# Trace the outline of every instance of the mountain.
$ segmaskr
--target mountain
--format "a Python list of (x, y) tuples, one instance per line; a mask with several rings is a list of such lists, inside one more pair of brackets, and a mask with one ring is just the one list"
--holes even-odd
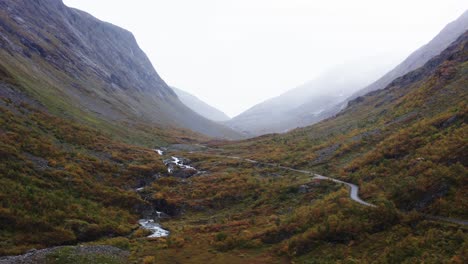
[(231, 118), (221, 111), (212, 106), (209, 105), (201, 100), (195, 96), (189, 93), (174, 87), (171, 87), (175, 92), (182, 103), (183, 103), (192, 110), (202, 116), (210, 120), (219, 122), (226, 121)]
[(335, 105), (331, 105), (320, 114), (309, 114), (306, 118), (310, 124), (314, 123), (332, 116), (336, 114), (345, 107), (348, 102), (371, 91), (382, 89), (395, 79), (405, 74), (422, 66), (433, 57), (437, 55), (446, 48), (462, 34), (468, 29), (468, 9), (458, 18), (444, 27), (432, 40), (408, 56), (405, 60), (390, 71), (371, 84), (356, 92), (345, 100)]
[[(468, 30), (443, 51), (421, 67), (393, 80), (386, 88), (368, 93), (353, 100), (336, 116), (307, 127), (297, 129), (285, 134), (273, 135), (251, 140), (253, 149), (246, 150), (252, 159), (274, 162), (289, 161), (285, 165), (310, 169), (337, 176), (353, 182), (359, 182), (368, 198), (381, 191), (387, 199), (395, 202), (399, 208), (406, 210), (416, 209), (431, 213), (435, 212), (466, 218), (466, 213), (454, 207), (468, 202), (468, 200), (454, 202), (461, 197), (466, 197), (465, 188), (466, 183), (460, 175), (465, 174), (468, 161), (464, 154), (467, 147), (464, 139), (467, 132), (468, 70)], [(406, 177), (411, 177), (425, 186), (416, 186), (414, 182), (398, 181)], [(426, 172), (448, 170), (439, 176)], [(435, 197), (453, 202), (436, 203)], [(437, 194), (442, 183), (448, 189)], [(372, 185), (381, 186), (375, 190), (365, 189)], [(460, 168), (463, 172), (457, 173)]]
[[(443, 51), (428, 61), (424, 65), (393, 80), (383, 89), (373, 91), (353, 100), (337, 115), (308, 127), (300, 128), (287, 133), (267, 135), (238, 143), (221, 144), (217, 145), (232, 155), (255, 162), (244, 166), (248, 168), (268, 167), (262, 176), (270, 179), (289, 173), (274, 168), (295, 168), (289, 180), (301, 175), (318, 173), (359, 186), (359, 197), (376, 207), (367, 207), (350, 200), (347, 186), (332, 195), (316, 198), (322, 184), (310, 179), (284, 190), (284, 197), (279, 190), (274, 198), (289, 206), (303, 199), (305, 205), (282, 210), (275, 206), (270, 218), (282, 213), (276, 222), (262, 231), (255, 227), (242, 229), (253, 234), (243, 239), (258, 239), (266, 245), (271, 244), (298, 263), (308, 263), (311, 258), (317, 263), (353, 262), (364, 263), (397, 263), (436, 262), (441, 263), (459, 260), (462, 264), (468, 259), (464, 256), (467, 234), (463, 231), (468, 221), (468, 213), (465, 209), (468, 205), (468, 161), (467, 157), (468, 111), (468, 30)], [(268, 203), (266, 198), (262, 197), (248, 214), (255, 215), (256, 221), (268, 213), (258, 208)], [(433, 247), (440, 241), (449, 246)], [(429, 234), (440, 234), (432, 239)]]
[(432, 58), (444, 50), (463, 33), (468, 29), (468, 9), (458, 18), (444, 27), (432, 40), (411, 54), (400, 64), (373, 83), (353, 95), (351, 99), (375, 90), (382, 89), (395, 79), (405, 74), (422, 66)]
[(270, 133), (282, 133), (297, 127), (309, 125), (306, 120), (308, 114), (312, 113), (319, 114), (330, 105), (334, 105), (342, 101), (350, 95), (356, 90), (368, 84), (374, 80), (385, 71), (389, 67), (383, 63), (377, 66), (367, 61), (376, 61), (376, 58), (364, 58), (362, 60), (337, 66), (324, 73), (317, 78), (302, 85), (286, 92), (279, 96), (268, 100), (256, 105), (225, 123), (229, 126), (237, 130), (252, 136)]
[[(105, 55), (82, 52), (96, 49), (89, 40), (73, 42), (91, 47), (67, 50), (72, 43), (57, 42), (57, 23), (44, 23), (45, 11), (67, 9), (60, 2), (49, 0), (10, 1), (0, 0), (0, 187), (0, 263), (260, 263), (467, 263), (468, 185), (468, 31), (462, 34), (444, 50), (420, 67), (393, 80), (385, 87), (353, 99), (336, 115), (313, 125), (278, 134), (271, 134), (240, 141), (215, 140), (163, 122), (146, 124), (144, 116), (134, 116), (133, 112), (141, 109), (126, 98), (131, 95), (143, 103), (141, 96), (156, 92), (159, 101), (170, 100), (176, 95), (161, 82), (146, 92), (146, 80), (139, 80), (143, 86), (122, 88), (137, 72), (130, 69), (110, 88), (97, 72), (114, 70), (106, 61), (114, 62), (116, 70), (123, 69), (117, 62), (127, 60), (122, 53), (112, 54), (126, 41), (108, 34)], [(106, 105), (85, 105), (83, 91), (93, 92), (86, 100), (107, 98), (118, 107), (100, 112), (89, 110), (107, 110)], [(12, 20), (22, 23), (28, 13), (37, 13), (30, 21), (42, 22), (40, 27), (29, 24), (24, 27), (15, 26)], [(98, 36), (93, 30), (108, 32), (94, 25), (89, 30), (91, 35)], [(139, 61), (128, 59), (128, 63), (135, 69)], [(62, 21), (60, 15), (52, 13), (50, 19)]]
[(224, 138), (238, 138), (239, 134), (226, 127), (208, 120), (197, 114), (180, 102), (176, 95), (159, 76), (131, 33), (121, 28), (99, 20), (84, 12), (67, 7), (59, 0), (32, 1), (22, 0), (18, 1), (2, 0), (0, 4), (0, 66), (2, 70), (15, 78), (21, 88), (29, 95), (45, 105), (49, 111), (65, 116), (70, 116), (92, 125), (103, 127), (116, 131), (121, 129), (136, 130), (139, 125), (151, 125), (163, 128), (188, 129), (213, 137)]
[[(19, 1), (0, 0), (0, 198), (0, 255), (20, 254), (30, 249), (81, 243), (130, 234), (146, 210), (152, 210), (152, 205), (134, 190), (142, 185), (168, 173), (159, 153), (153, 150), (154, 146), (205, 141), (211, 139), (186, 128), (220, 137), (237, 136), (233, 131), (203, 118), (183, 105), (155, 71), (146, 56), (138, 47), (133, 37), (128, 31), (98, 20), (83, 12), (68, 8), (59, 0)], [(102, 256), (97, 256), (98, 261), (80, 259), (79, 263), (102, 263)], [(0, 258), (0, 263), (12, 263)], [(105, 263), (116, 263), (114, 258)]]

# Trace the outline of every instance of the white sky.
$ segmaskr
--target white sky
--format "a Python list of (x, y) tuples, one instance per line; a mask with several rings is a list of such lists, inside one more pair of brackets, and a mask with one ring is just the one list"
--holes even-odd
[(334, 65), (368, 56), (385, 57), (388, 64), (397, 64), (413, 51), (433, 38), (445, 25), (458, 17), (468, 8), (466, 0), (324, 0), (320, 1), (306, 0), (101, 0), (63, 0), (67, 5), (86, 11), (100, 19), (130, 30), (135, 36), (140, 46), (147, 54), (159, 74), (168, 84), (187, 91), (228, 114), (233, 116), (268, 98), (276, 96), (313, 78)]

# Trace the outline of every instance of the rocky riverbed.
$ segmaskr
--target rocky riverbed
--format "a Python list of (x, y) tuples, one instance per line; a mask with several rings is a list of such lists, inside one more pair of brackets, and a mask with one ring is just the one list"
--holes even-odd
[(2, 257), (0, 259), (0, 264), (36, 264), (59, 263), (95, 263), (99, 261), (102, 263), (128, 263), (129, 252), (116, 247), (105, 245), (87, 246), (83, 246), (62, 246), (54, 247), (38, 250), (31, 250), (22, 255)]

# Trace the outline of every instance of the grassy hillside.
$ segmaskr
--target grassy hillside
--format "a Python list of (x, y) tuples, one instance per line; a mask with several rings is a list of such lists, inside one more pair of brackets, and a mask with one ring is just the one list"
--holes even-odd
[[(399, 208), (407, 210), (415, 209), (448, 216), (467, 217), (465, 210), (468, 201), (466, 190), (467, 160), (464, 154), (467, 150), (467, 105), (468, 69), (466, 44), (467, 34), (464, 34), (460, 39), (441, 54), (430, 61), (423, 67), (396, 80), (384, 90), (373, 92), (350, 102), (349, 106), (335, 117), (304, 129), (299, 129), (284, 135), (273, 135), (232, 146), (233, 151), (246, 154), (254, 159), (280, 163), (300, 168), (305, 168), (344, 179), (361, 185), (364, 197), (372, 199), (385, 198), (395, 202)], [(243, 145), (244, 150), (239, 150), (239, 145)]]
[[(465, 155), (467, 148), (467, 55), (465, 34), (444, 52), (421, 68), (396, 80), (384, 90), (371, 93), (354, 101), (338, 116), (309, 127), (281, 135), (271, 135), (240, 142), (211, 142), (211, 148), (200, 152), (173, 152), (166, 154), (190, 158), (194, 167), (206, 172), (203, 176), (186, 179), (171, 177), (160, 179), (144, 190), (151, 196), (166, 199), (179, 213), (161, 223), (172, 232), (169, 238), (150, 240), (131, 238), (132, 260), (153, 263), (179, 262), (184, 263), (441, 263), (465, 263), (468, 259), (467, 226), (426, 218), (430, 215), (466, 219), (467, 195), (467, 161)], [(282, 169), (273, 164), (280, 164), (299, 169), (307, 169), (355, 183), (361, 187), (360, 197), (373, 204), (377, 207), (367, 207), (352, 201), (346, 188), (326, 181), (312, 180), (310, 175)], [(225, 156), (238, 156), (263, 161), (257, 164)]]
[(104, 236), (127, 235), (134, 227), (139, 214), (138, 209), (146, 203), (130, 189), (138, 184), (139, 180), (157, 173), (165, 171), (164, 165), (153, 151), (111, 140), (106, 134), (70, 121), (55, 117), (24, 102), (18, 104), (3, 96), (0, 102), (0, 135), (1, 139), (0, 154), (0, 198), (0, 254), (16, 254), (28, 249), (61, 244), (66, 244), (92, 240)]
[[(286, 263), (291, 261), (301, 263), (462, 263), (468, 261), (466, 226), (431, 220), (426, 214), (467, 220), (466, 209), (468, 205), (467, 184), (467, 97), (468, 71), (466, 42), (468, 35), (464, 34), (444, 52), (430, 61), (423, 67), (396, 80), (385, 89), (356, 99), (339, 115), (313, 126), (282, 135), (270, 135), (236, 143), (212, 142), (212, 153), (178, 153), (192, 159), (196, 167), (209, 172), (207, 176), (184, 181), (177, 180), (156, 182), (149, 191), (159, 196), (166, 197), (185, 210), (183, 215), (162, 223), (173, 232), (168, 240), (135, 241), (138, 249), (134, 254), (135, 259), (152, 256), (156, 262), (166, 262), (172, 259), (186, 263), (213, 262), (240, 263)], [(278, 167), (227, 159), (218, 155), (240, 156), (260, 161), (314, 171), (359, 184), (361, 197), (377, 207), (365, 207), (350, 200), (346, 189), (333, 184), (313, 181), (309, 176), (284, 170)]]
[[(130, 263), (468, 263), (468, 230), (466, 226), (427, 217), (434, 216), (468, 219), (467, 171), (468, 67), (467, 32), (447, 49), (420, 68), (393, 81), (387, 88), (355, 99), (338, 115), (315, 125), (280, 135), (270, 135), (239, 142), (211, 141), (205, 147), (197, 144), (209, 139), (187, 131), (166, 127), (154, 127), (137, 123), (104, 119), (72, 103), (58, 84), (63, 80), (58, 69), (51, 70), (47, 78), (37, 78), (37, 72), (52, 68), (21, 67), (29, 62), (23, 56), (15, 62), (1, 60), (0, 66), (0, 255), (20, 254), (34, 248), (78, 243), (112, 245), (130, 251)], [(158, 220), (170, 233), (170, 237), (149, 239), (145, 230), (138, 229), (137, 220), (147, 212), (161, 211), (169, 216)], [(376, 207), (365, 206), (352, 200), (346, 187), (330, 181), (312, 179), (310, 174), (283, 168), (279, 164), (297, 169), (305, 169), (358, 184), (360, 197)], [(193, 176), (170, 174), (162, 161), (172, 156), (187, 158), (200, 173)], [(146, 146), (167, 145), (171, 143), (194, 143), (193, 146), (172, 146), (161, 156)], [(66, 248), (52, 256), (58, 261), (68, 258), (73, 250)], [(9, 58), (3, 48), (0, 55)], [(261, 162), (249, 161), (241, 158), (250, 158)]]

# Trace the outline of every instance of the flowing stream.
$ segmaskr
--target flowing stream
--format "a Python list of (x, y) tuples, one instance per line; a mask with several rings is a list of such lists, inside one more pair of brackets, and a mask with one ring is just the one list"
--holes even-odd
[[(162, 228), (160, 224), (154, 219), (140, 219), (139, 222), (141, 228), (152, 231), (152, 234), (147, 237), (152, 238), (165, 237), (169, 236), (170, 232)], [(182, 169), (189, 169), (199, 172), (195, 168), (188, 165), (184, 164), (183, 159), (171, 155), (171, 159), (164, 162), (168, 169), (168, 172), (172, 174), (177, 166)], [(165, 151), (158, 149), (153, 150), (162, 156), (165, 154)], [(156, 211), (157, 215), (157, 219), (160, 219), (164, 213)], [(140, 187), (135, 190), (137, 192), (142, 192), (144, 189), (144, 187)]]
[(165, 237), (169, 236), (170, 232), (169, 231), (162, 228), (160, 224), (156, 222), (152, 219), (140, 219), (139, 222), (140, 226), (144, 229), (152, 231), (153, 233), (147, 237), (150, 238)]
[[(313, 176), (313, 179), (326, 180), (332, 181), (341, 184), (348, 186), (350, 190), (349, 197), (354, 201), (365, 206), (374, 207), (376, 206), (372, 204), (364, 201), (358, 196), (359, 188), (357, 185), (329, 177), (324, 176), (316, 174), (310, 171), (304, 170), (300, 170), (289, 167), (282, 166), (279, 164), (267, 163), (263, 163), (250, 159), (244, 159), (240, 157), (234, 156), (226, 156), (214, 155), (219, 157), (231, 159), (243, 160), (250, 163), (254, 163), (261, 164), (269, 166), (277, 167), (283, 169), (306, 174)], [(142, 228), (153, 231), (149, 238), (161, 237), (165, 237), (169, 236), (170, 232), (162, 228), (160, 224), (156, 222), (152, 219), (140, 219), (139, 222)], [(184, 169), (190, 169), (197, 170), (190, 166), (183, 163), (182, 159), (171, 155), (171, 160), (165, 161), (165, 164), (168, 168), (168, 172), (172, 173), (174, 169), (174, 165), (177, 167)], [(446, 221), (459, 224), (466, 225), (467, 221), (455, 219), (438, 217), (436, 216), (427, 216), (429, 219)], [(154, 150), (160, 155), (164, 155), (164, 152), (158, 149)], [(159, 219), (161, 213), (157, 211)], [(142, 187), (136, 190), (141, 191)]]

